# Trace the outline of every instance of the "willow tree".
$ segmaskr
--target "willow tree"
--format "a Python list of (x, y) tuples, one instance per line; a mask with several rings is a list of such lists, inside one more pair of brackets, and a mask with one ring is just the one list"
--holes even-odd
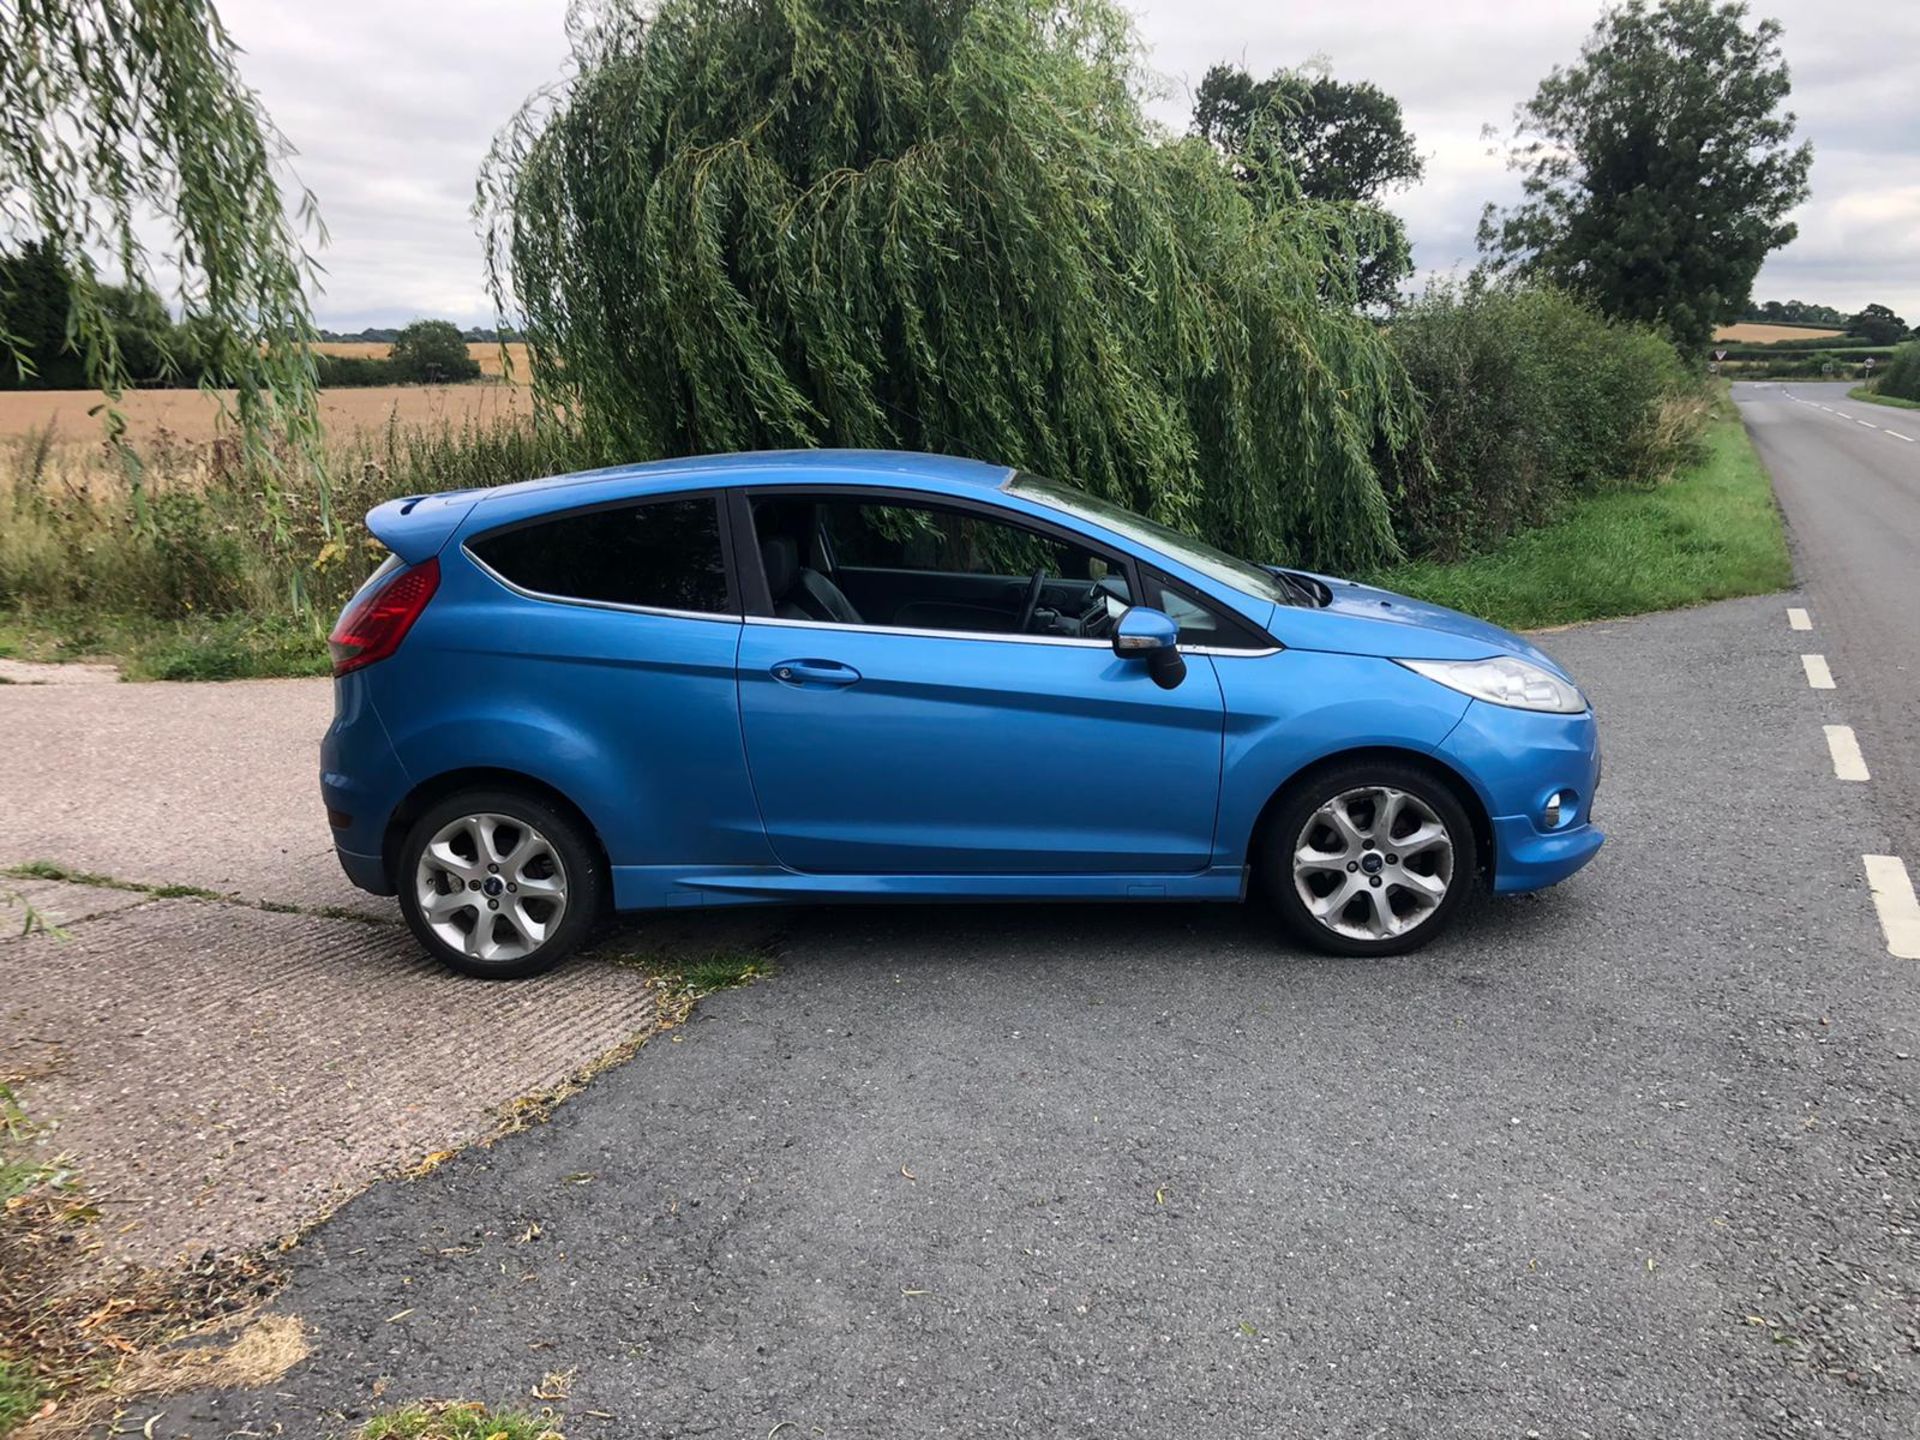
[[(238, 420), (253, 457), (271, 478), (275, 433), (309, 449), (317, 433), (311, 323), (304, 287), (312, 272), (300, 236), (317, 221), (303, 192), (291, 217), (274, 171), (287, 148), (238, 72), (235, 46), (208, 0), (0, 0), (0, 239), (44, 245), (68, 276), (69, 335), (91, 381), (115, 401), (129, 378), (97, 267), (103, 262), (140, 290), (164, 273), (181, 318), (196, 336), (209, 384), (233, 387)], [(6, 326), (4, 295), (0, 296), (0, 364), (31, 364)], [(147, 237), (163, 242), (157, 265)]]
[(1126, 15), (1107, 0), (662, 0), (656, 7), (612, 0), (574, 16), (572, 79), (533, 98), (495, 142), (476, 200), (497, 305), (525, 325), (534, 382), (546, 398), (571, 407), (604, 449), (627, 458), (761, 447), (837, 445), (939, 450), (1001, 461), (1067, 480), (1261, 556), (1359, 566), (1393, 553), (1393, 536), (1373, 460), (1411, 443), (1411, 393), (1382, 339), (1328, 283), (1354, 270), (1345, 212), (1301, 199), (1255, 208), (1205, 141), (1172, 139), (1143, 118), (1138, 46)]

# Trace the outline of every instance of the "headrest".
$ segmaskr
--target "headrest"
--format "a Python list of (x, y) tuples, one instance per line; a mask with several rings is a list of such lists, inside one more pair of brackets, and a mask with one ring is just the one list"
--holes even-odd
[(799, 569), (797, 544), (790, 537), (777, 536), (764, 541), (761, 546), (761, 556), (771, 598), (779, 602), (791, 589)]

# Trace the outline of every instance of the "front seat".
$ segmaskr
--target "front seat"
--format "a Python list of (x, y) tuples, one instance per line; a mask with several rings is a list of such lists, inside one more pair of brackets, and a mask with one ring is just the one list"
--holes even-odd
[(764, 541), (761, 547), (763, 566), (776, 616), (788, 619), (806, 619), (847, 624), (863, 624), (863, 619), (848, 599), (826, 576), (799, 564), (797, 543), (789, 537), (777, 536)]

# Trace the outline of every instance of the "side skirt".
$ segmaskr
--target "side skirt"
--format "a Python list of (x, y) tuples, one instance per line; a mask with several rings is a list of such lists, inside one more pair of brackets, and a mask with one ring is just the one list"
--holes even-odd
[(614, 905), (621, 910), (829, 901), (838, 903), (937, 900), (954, 902), (1133, 901), (1239, 901), (1246, 895), (1247, 868), (1236, 864), (1188, 874), (828, 875), (797, 872), (778, 867), (614, 867)]

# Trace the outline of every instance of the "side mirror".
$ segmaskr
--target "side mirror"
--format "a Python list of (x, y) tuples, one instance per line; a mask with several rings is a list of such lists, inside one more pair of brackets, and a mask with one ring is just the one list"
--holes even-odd
[(1186, 677), (1186, 663), (1178, 649), (1178, 626), (1170, 616), (1159, 610), (1143, 606), (1134, 606), (1123, 613), (1116, 623), (1112, 637), (1112, 648), (1120, 659), (1145, 661), (1151, 678), (1162, 689), (1176, 688)]

